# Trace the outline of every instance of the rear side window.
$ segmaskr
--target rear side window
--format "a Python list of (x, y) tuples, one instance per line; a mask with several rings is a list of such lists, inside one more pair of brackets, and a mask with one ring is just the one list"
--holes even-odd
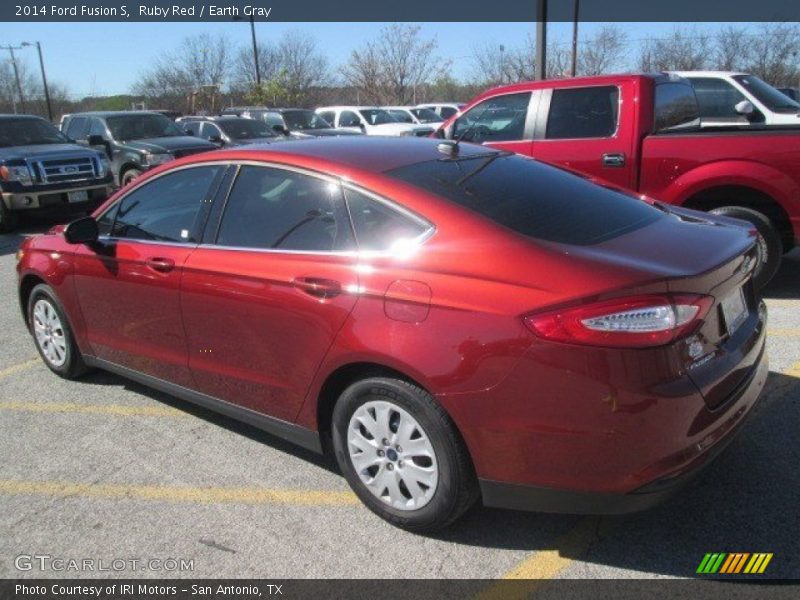
[(525, 136), (525, 127), (529, 103), (531, 96), (530, 92), (508, 94), (487, 99), (478, 104), (456, 120), (453, 132), (453, 138), (479, 143), (502, 141), (513, 141), (522, 140)]
[(496, 223), (523, 235), (539, 240), (576, 245), (589, 245), (603, 242), (643, 227), (665, 216), (662, 212), (642, 201), (622, 193), (593, 184), (581, 177), (525, 157), (508, 153), (488, 153), (474, 158), (455, 160), (438, 160), (419, 163), (390, 171), (389, 175), (443, 197)]
[(325, 252), (351, 250), (355, 248), (351, 227), (342, 199), (340, 186), (315, 177), (278, 168), (243, 166), (235, 182), (224, 211), (217, 240), (218, 244), (224, 246), (310, 252)]
[(172, 242), (194, 242), (197, 228), (197, 220), (204, 200), (208, 197), (214, 180), (225, 167), (216, 165), (183, 169), (166, 174), (144, 184), (124, 197), (119, 204), (111, 233), (112, 237), (120, 238)]
[(669, 82), (655, 85), (655, 95), (654, 108), (655, 116), (654, 131), (659, 134), (696, 128), (700, 126), (700, 112), (696, 96), (693, 87), (687, 83)]
[(431, 225), (394, 209), (389, 206), (366, 195), (351, 189), (345, 189), (345, 194), (356, 237), (359, 250), (370, 251), (385, 251), (397, 246), (397, 244), (417, 238), (430, 229)]
[(358, 116), (355, 112), (350, 111), (342, 111), (339, 117), (339, 127), (356, 127), (360, 125), (360, 120)]
[(613, 136), (617, 128), (619, 108), (619, 89), (615, 86), (564, 89), (555, 89), (552, 93), (546, 131), (546, 139), (571, 139), (604, 138)]
[(75, 140), (83, 139), (85, 137), (85, 133), (87, 122), (87, 117), (76, 116), (78, 117), (72, 117), (64, 133), (69, 137)]

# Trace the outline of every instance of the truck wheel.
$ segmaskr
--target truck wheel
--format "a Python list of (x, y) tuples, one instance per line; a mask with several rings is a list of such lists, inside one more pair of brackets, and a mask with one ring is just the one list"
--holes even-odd
[(141, 175), (142, 171), (132, 168), (125, 171), (122, 176), (120, 183), (121, 187), (124, 187), (131, 183), (134, 179)]
[(6, 207), (4, 202), (0, 198), (0, 233), (8, 233), (13, 231), (16, 227), (18, 223), (18, 216), (15, 212), (10, 210)]
[(350, 486), (368, 508), (392, 524), (415, 532), (430, 531), (447, 526), (458, 518), (477, 501), (479, 493), (470, 458), (450, 418), (431, 395), (416, 385), (395, 378), (373, 377), (356, 382), (344, 391), (333, 408), (332, 435), (336, 459)]
[(782, 237), (770, 219), (760, 212), (747, 208), (730, 206), (713, 209), (710, 213), (718, 215), (740, 219), (751, 223), (758, 232), (757, 244), (758, 248), (758, 259), (753, 276), (754, 286), (759, 290), (765, 287), (778, 271), (781, 263), (783, 251)]

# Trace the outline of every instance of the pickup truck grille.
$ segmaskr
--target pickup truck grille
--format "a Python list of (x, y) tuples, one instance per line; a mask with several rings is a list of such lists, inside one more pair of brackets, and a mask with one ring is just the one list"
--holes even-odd
[(40, 182), (46, 184), (61, 183), (79, 181), (92, 179), (97, 177), (95, 160), (90, 156), (78, 158), (69, 158), (42, 160), (32, 161), (32, 166)]

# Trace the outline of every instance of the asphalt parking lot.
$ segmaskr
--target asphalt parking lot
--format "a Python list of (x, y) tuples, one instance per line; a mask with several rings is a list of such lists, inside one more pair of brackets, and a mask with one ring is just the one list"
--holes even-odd
[[(128, 570), (101, 574), (129, 577), (410, 578), (515, 577), (622, 578), (691, 577), (707, 552), (767, 552), (775, 554), (763, 577), (800, 578), (800, 542), (796, 523), (800, 474), (800, 250), (793, 251), (766, 293), (770, 316), (768, 351), (772, 368), (764, 398), (747, 427), (710, 469), (672, 501), (648, 512), (617, 518), (562, 516), (478, 509), (441, 535), (421, 537), (393, 528), (360, 505), (330, 463), (256, 430), (106, 373), (95, 373), (78, 382), (61, 381), (43, 366), (23, 325), (17, 302), (14, 253), (22, 235), (0, 235), (0, 566), (0, 578), (96, 576), (100, 573), (16, 569), (15, 558), (25, 554), (110, 562), (116, 559), (192, 561), (193, 570)], [(39, 224), (22, 231), (42, 230)]]

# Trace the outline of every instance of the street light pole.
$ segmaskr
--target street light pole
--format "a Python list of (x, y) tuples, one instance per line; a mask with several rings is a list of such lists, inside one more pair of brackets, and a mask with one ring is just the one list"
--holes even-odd
[[(20, 80), (18, 67), (16, 61), (14, 50), (21, 49), (21, 46), (16, 47), (12, 45), (0, 47), (9, 51), (17, 89), (19, 96), (21, 108), (23, 112), (26, 112), (24, 96)], [(15, 108), (15, 115), (16, 113), (16, 106)]]
[(250, 19), (251, 33), (253, 49), (255, 69), (256, 75), (256, 83), (260, 88), (261, 82), (261, 77), (259, 61), (257, 42), (254, 23), (254, 18), (251, 14)]
[(579, 8), (580, 0), (574, 0), (574, 14), (573, 27), (572, 46), (571, 69), (571, 76), (576, 77), (577, 65), (578, 34)]
[(505, 47), (502, 43), (499, 47), (500, 67), (499, 77), (500, 81), (500, 85), (504, 83), (504, 74), (505, 64), (504, 55)]
[(34, 45), (36, 46), (38, 53), (39, 60), (44, 92), (49, 120), (53, 122), (53, 114), (49, 89), (47, 81), (45, 68), (43, 60), (43, 55), (40, 42), (37, 41), (32, 43), (28, 42), (22, 42), (21, 46), (24, 47)]
[(546, 56), (547, 42), (546, 38), (547, 30), (547, 0), (537, 0), (536, 45), (535, 68), (535, 80), (541, 80), (546, 78)]

